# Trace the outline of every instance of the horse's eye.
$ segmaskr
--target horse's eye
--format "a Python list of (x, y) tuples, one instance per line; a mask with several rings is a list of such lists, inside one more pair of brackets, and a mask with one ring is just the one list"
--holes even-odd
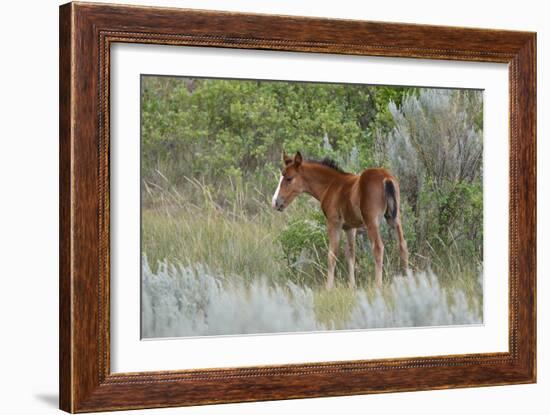
[(287, 182), (291, 182), (293, 179), (293, 177), (287, 177), (286, 180)]

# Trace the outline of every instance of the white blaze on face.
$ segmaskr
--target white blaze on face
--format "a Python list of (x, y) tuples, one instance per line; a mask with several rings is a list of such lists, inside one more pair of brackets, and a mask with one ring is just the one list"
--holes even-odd
[(281, 175), (277, 188), (273, 196), (272, 201), (272, 208), (276, 208), (276, 203), (280, 190), (282, 182), (284, 177)]

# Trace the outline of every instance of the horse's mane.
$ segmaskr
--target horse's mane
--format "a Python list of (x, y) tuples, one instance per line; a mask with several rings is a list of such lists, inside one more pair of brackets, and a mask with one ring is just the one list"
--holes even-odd
[(340, 173), (345, 174), (350, 174), (342, 169), (335, 160), (329, 157), (326, 157), (321, 160), (307, 160), (308, 162), (317, 164), (325, 166), (330, 168)]

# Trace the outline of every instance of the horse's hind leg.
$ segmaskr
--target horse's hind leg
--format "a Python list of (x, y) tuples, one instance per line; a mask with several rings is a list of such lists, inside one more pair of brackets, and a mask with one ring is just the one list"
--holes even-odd
[(386, 220), (389, 226), (395, 230), (397, 242), (398, 242), (401, 260), (402, 266), (404, 271), (408, 271), (409, 258), (409, 254), (406, 241), (404, 237), (401, 221), (399, 215), (394, 219), (386, 215)]
[(380, 287), (382, 286), (382, 271), (383, 263), (384, 245), (381, 238), (379, 228), (379, 222), (377, 218), (364, 218), (365, 223), (367, 228), (367, 232), (371, 245), (375, 263), (375, 281), (377, 286)]
[(348, 267), (349, 283), (350, 288), (355, 287), (355, 247), (356, 229), (346, 229), (346, 238), (345, 253)]
[(395, 221), (395, 226), (396, 234), (399, 246), (401, 260), (404, 271), (408, 271), (409, 261), (409, 254), (406, 241), (404, 238), (402, 226), (401, 222), (398, 216)]

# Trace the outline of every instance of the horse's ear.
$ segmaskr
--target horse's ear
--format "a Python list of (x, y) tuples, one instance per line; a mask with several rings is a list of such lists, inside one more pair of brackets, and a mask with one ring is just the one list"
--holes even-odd
[(295, 156), (294, 159), (294, 164), (297, 168), (302, 162), (302, 156), (300, 152), (298, 151)]
[(283, 149), (282, 156), (282, 160), (284, 165), (287, 165), (293, 162), (292, 158), (288, 156), (284, 150)]

